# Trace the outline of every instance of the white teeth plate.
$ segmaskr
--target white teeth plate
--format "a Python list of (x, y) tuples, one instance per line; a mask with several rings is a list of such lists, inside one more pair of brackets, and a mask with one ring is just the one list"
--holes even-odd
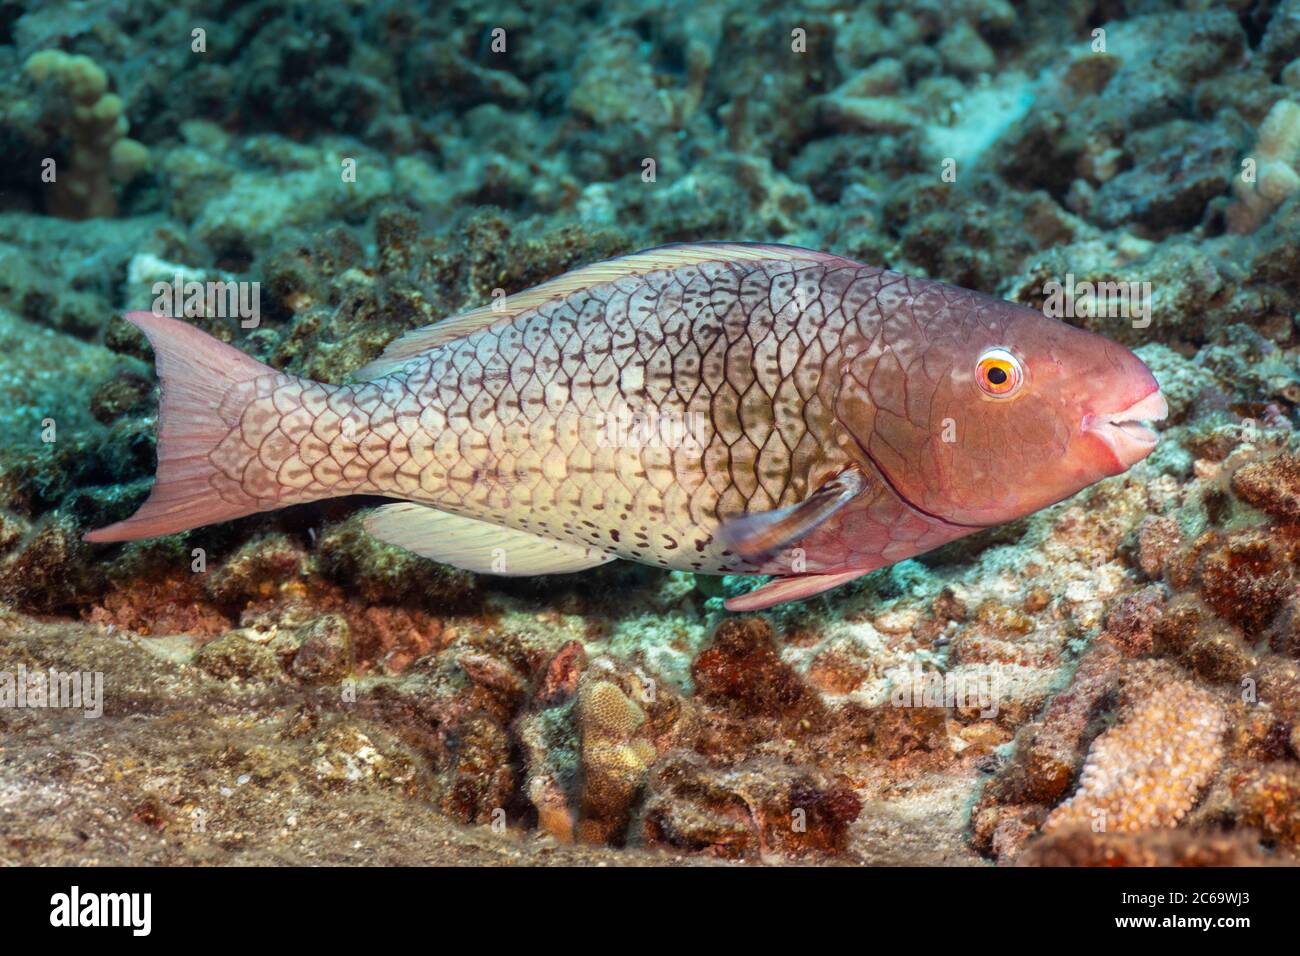
[(1158, 442), (1158, 434), (1145, 423), (1164, 419), (1168, 413), (1167, 402), (1157, 390), (1129, 407), (1112, 413), (1090, 417), (1083, 422), (1084, 429), (1098, 436), (1110, 446), (1117, 459), (1125, 468), (1146, 457)]
[(1137, 426), (1145, 431), (1149, 430), (1140, 423), (1163, 420), (1168, 414), (1167, 402), (1160, 391), (1156, 391), (1129, 407), (1117, 412), (1098, 417), (1100, 421), (1119, 426), (1127, 430), (1127, 426)]
[(1134, 441), (1143, 442), (1151, 442), (1157, 440), (1154, 431), (1140, 421), (1125, 420), (1117, 422), (1111, 421), (1107, 423), (1118, 428)]

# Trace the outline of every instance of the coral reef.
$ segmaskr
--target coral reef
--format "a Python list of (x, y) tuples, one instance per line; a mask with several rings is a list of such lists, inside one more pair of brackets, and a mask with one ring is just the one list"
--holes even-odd
[[(1204, 468), (1187, 492), (1214, 503), (1200, 534), (1188, 540), (1178, 525), (1196, 527), (1188, 502), (1179, 521), (1147, 516), (1136, 529), (1131, 560), (1153, 582), (1113, 605), (1100, 634), (1080, 660), (1067, 689), (1057, 695), (1040, 720), (1022, 727), (1014, 757), (984, 789), (971, 818), (975, 844), (999, 860), (1040, 863), (1193, 861), (1199, 846), (1183, 837), (1176, 844), (1114, 842), (1109, 836), (1176, 827), (1207, 833), (1239, 826), (1245, 836), (1211, 853), (1235, 863), (1269, 858), (1250, 848), (1249, 835), (1255, 832), (1284, 855), (1295, 851), (1289, 816), (1296, 707), (1289, 697), (1296, 685), (1294, 648), (1289, 639), (1295, 596), (1292, 498), (1297, 465), (1294, 454), (1262, 452), (1238, 444), (1225, 468)], [(1271, 520), (1233, 503), (1238, 497), (1274, 516)]]
[[(1300, 306), (1300, 29), (1295, 0), (1249, 5), (964, 2), (670, 5), (614, 0), (555, 11), (536, 0), (345, 4), (260, 0), (212, 11), (190, 0), (99, 6), (56, 1), (4, 6), (0, 44), (10, 92), (0, 104), (0, 453), (0, 666), (102, 671), (108, 688), (98, 722), (59, 710), (0, 709), (0, 861), (29, 863), (848, 862), (883, 864), (1249, 865), (1300, 862)], [(364, 534), (365, 499), (311, 504), (146, 542), (89, 546), (80, 534), (130, 514), (148, 492), (155, 464), (156, 399), (149, 344), (120, 314), (152, 306), (157, 282), (257, 283), (259, 312), (250, 325), (206, 302), (186, 320), (287, 373), (342, 383), (399, 334), (606, 257), (661, 243), (737, 238), (803, 244), (1045, 308), (1051, 283), (1123, 290), (1128, 298), (1062, 317), (1137, 349), (1171, 406), (1156, 453), (1134, 469), (1024, 520), (974, 535), (813, 600), (737, 619), (720, 605), (745, 584), (623, 564), (539, 581), (479, 577), (418, 558)]]

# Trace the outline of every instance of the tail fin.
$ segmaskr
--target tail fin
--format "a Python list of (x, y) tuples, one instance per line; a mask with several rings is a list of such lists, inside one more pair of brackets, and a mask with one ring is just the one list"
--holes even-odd
[(217, 472), (208, 455), (230, 432), (235, 423), (222, 418), (222, 402), (234, 386), (278, 372), (184, 322), (146, 312), (132, 312), (124, 317), (144, 332), (155, 351), (157, 373), (161, 384), (157, 448), (158, 465), (155, 484), (148, 499), (130, 518), (84, 535), (85, 540), (95, 542), (124, 541), (168, 534), (234, 518), (262, 510), (254, 500), (243, 506), (227, 501), (216, 493), (211, 480)]

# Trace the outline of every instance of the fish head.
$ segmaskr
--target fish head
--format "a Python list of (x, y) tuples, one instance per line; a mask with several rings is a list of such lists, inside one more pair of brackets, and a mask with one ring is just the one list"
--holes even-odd
[(1145, 422), (1163, 419), (1168, 409), (1153, 374), (1133, 352), (1101, 336), (1069, 325), (1025, 307), (981, 296), (978, 312), (966, 321), (934, 324), (946, 329), (926, 342), (898, 335), (892, 346), (851, 368), (836, 414), (896, 494), (918, 511), (965, 527), (994, 525), (1026, 515), (1070, 496), (1101, 479), (1123, 472), (1152, 452), (1158, 436)]

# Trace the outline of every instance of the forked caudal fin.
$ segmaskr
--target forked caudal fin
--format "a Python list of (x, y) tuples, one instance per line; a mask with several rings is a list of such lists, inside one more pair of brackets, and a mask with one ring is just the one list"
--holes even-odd
[(155, 484), (147, 500), (131, 518), (85, 534), (85, 540), (95, 542), (125, 541), (168, 534), (234, 518), (262, 510), (256, 504), (243, 506), (227, 501), (214, 491), (212, 480), (217, 471), (208, 456), (230, 432), (234, 423), (222, 417), (222, 401), (236, 385), (278, 372), (184, 322), (146, 312), (132, 312), (124, 317), (144, 332), (155, 351), (156, 369), (161, 384), (157, 448), (158, 464)]

